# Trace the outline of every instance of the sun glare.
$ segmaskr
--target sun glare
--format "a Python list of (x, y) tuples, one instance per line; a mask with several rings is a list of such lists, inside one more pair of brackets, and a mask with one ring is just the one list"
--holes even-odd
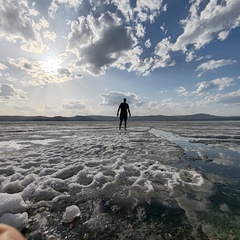
[(53, 74), (57, 74), (58, 72), (59, 67), (60, 69), (60, 61), (58, 59), (54, 58), (53, 58), (42, 62), (42, 67), (45, 72)]

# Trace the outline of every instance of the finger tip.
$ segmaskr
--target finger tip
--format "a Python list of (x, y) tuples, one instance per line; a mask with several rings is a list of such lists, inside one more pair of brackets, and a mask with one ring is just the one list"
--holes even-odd
[(14, 228), (8, 225), (2, 224), (0, 224), (0, 240), (24, 240), (24, 238), (20, 232)]

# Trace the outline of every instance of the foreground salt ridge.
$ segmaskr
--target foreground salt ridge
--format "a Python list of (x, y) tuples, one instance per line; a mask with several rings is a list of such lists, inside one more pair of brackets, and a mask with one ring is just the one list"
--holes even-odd
[[(178, 146), (149, 133), (149, 128), (134, 128), (125, 134), (120, 134), (110, 127), (90, 129), (80, 128), (74, 131), (70, 129), (48, 132), (27, 134), (28, 141), (23, 141), (27, 144), (15, 152), (3, 152), (1, 166), (1, 189), (0, 198), (9, 198), (9, 205), (6, 209), (6, 203), (0, 203), (0, 210), (5, 209), (0, 221), (6, 221), (6, 213), (12, 213), (8, 217), (12, 219), (17, 217), (18, 221), (14, 226), (19, 228), (28, 227), (32, 220), (32, 216), (28, 216), (27, 211), (38, 208), (47, 206), (53, 211), (61, 214), (60, 218), (64, 219), (64, 215), (71, 206), (81, 204), (83, 199), (109, 199), (113, 212), (125, 205), (126, 201), (129, 206), (135, 207), (144, 202), (151, 203), (151, 199), (156, 199), (163, 204), (170, 207), (174, 206), (176, 201), (180, 207), (184, 209), (190, 221), (194, 224), (197, 219), (194, 209), (190, 209), (188, 204), (193, 202), (185, 196), (190, 192), (195, 193), (200, 200), (211, 191), (212, 184), (203, 177), (202, 173), (192, 169), (178, 169), (167, 165), (172, 162), (180, 161), (183, 152)], [(98, 210), (99, 206), (97, 203), (95, 211), (85, 223), (90, 228), (96, 225), (96, 215), (109, 219)], [(48, 145), (37, 143), (35, 138), (53, 136), (55, 135), (57, 141), (49, 141)], [(196, 210), (207, 209), (209, 204), (208, 200), (200, 202), (195, 200)], [(69, 218), (81, 215), (77, 208), (73, 208)], [(15, 210), (11, 207), (11, 203), (20, 207)], [(13, 200), (18, 198), (18, 202)]]

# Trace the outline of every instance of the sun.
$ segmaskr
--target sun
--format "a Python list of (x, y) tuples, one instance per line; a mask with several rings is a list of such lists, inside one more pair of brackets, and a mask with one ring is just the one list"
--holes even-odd
[(60, 61), (56, 58), (52, 58), (50, 59), (49, 59), (45, 61), (42, 62), (42, 67), (45, 72), (53, 74), (57, 74), (58, 73), (58, 69), (61, 68)]

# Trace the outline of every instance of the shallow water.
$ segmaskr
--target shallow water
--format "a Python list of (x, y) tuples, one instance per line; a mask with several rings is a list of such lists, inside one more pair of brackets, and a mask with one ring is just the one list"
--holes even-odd
[[(240, 239), (239, 225), (240, 221), (240, 194), (239, 190), (240, 162), (240, 122), (134, 122), (130, 121), (128, 131), (117, 131), (118, 122), (46, 122), (0, 123), (0, 193), (17, 194), (22, 197), (26, 205), (26, 209), (20, 210), (14, 214), (28, 212), (27, 224), (21, 222), (20, 227), (27, 239)], [(62, 223), (63, 216), (67, 206), (75, 205), (79, 207), (81, 214), (69, 223)]]
[(184, 162), (175, 164), (175, 166), (183, 167), (184, 164), (188, 164), (194, 167), (199, 168), (205, 172), (207, 172), (222, 175), (226, 177), (240, 178), (240, 140), (238, 139), (236, 140), (237, 135), (236, 134), (235, 139), (228, 136), (223, 135), (216, 138), (216, 136), (211, 137), (199, 136), (197, 138), (191, 137), (183, 137), (177, 134), (172, 133), (157, 129), (151, 129), (150, 132), (159, 137), (162, 137), (174, 143), (183, 148), (185, 153), (184, 158)]

